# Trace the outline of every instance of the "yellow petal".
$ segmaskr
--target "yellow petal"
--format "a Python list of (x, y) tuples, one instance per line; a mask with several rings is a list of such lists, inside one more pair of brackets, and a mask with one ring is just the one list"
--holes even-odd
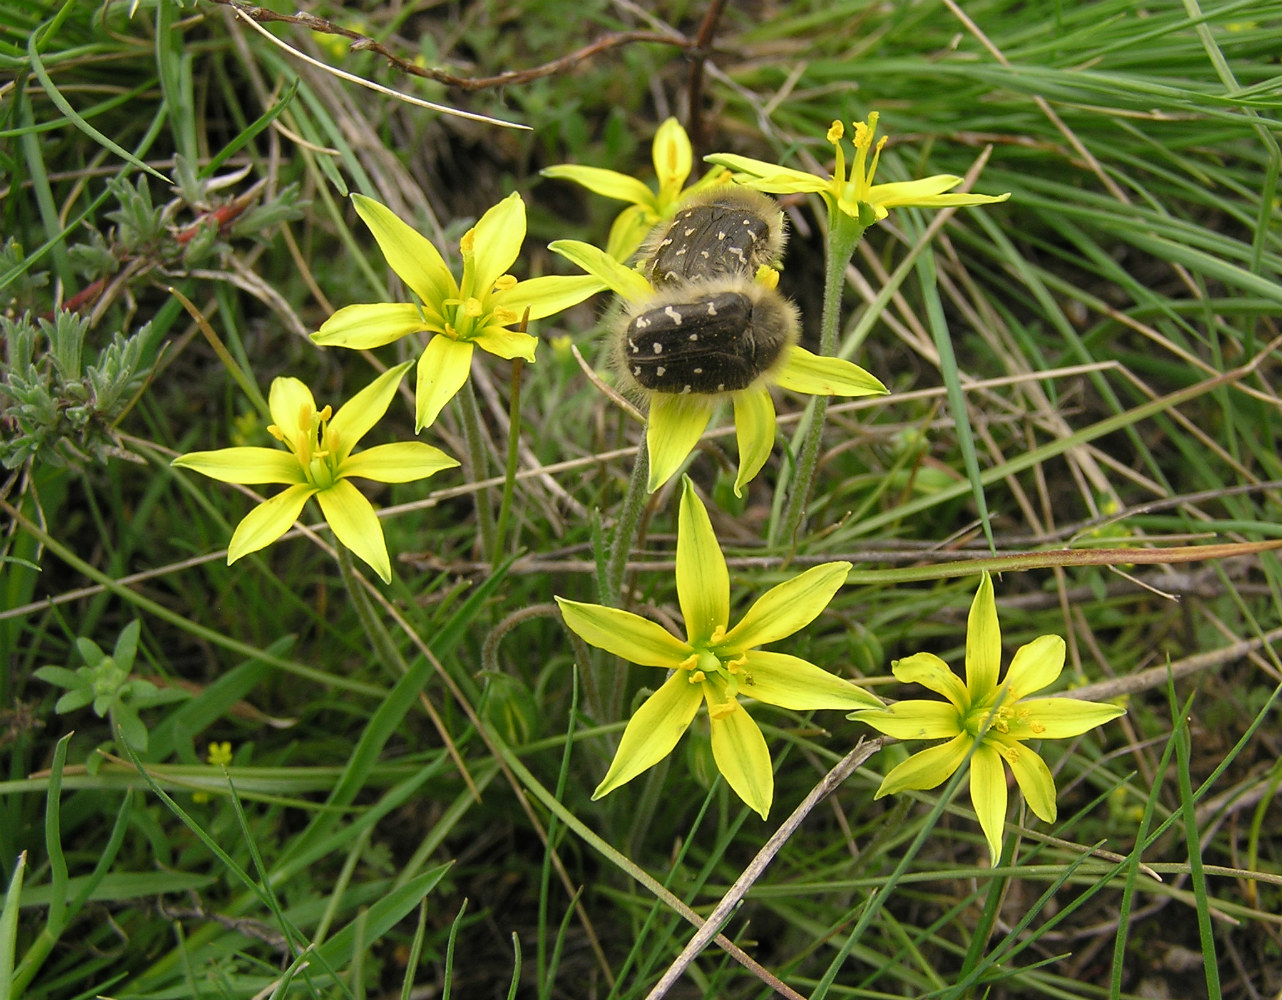
[(439, 449), (421, 442), (397, 442), (366, 449), (348, 457), (338, 471), (341, 477), (358, 477), (386, 483), (398, 483), (415, 481), (429, 477), (442, 470), (459, 466), (459, 462)]
[(389, 369), (352, 397), (335, 413), (329, 424), (329, 439), (337, 442), (336, 462), (340, 465), (360, 440), (385, 414), (405, 374), (414, 363), (409, 361)]
[(768, 459), (774, 443), (776, 420), (774, 404), (767, 389), (759, 387), (733, 393), (736, 435), (739, 453), (739, 466), (734, 486), (735, 496), (742, 496), (742, 488), (756, 476)]
[[(273, 422), (284, 436), (290, 447), (296, 450), (300, 436), (310, 436), (313, 432), (311, 428), (311, 418), (317, 409), (310, 389), (301, 380), (290, 377), (278, 377), (273, 380), (269, 392), (269, 409)], [(305, 442), (310, 446), (313, 442)]]
[(867, 199), (870, 203), (887, 208), (907, 206), (940, 207), (951, 205), (965, 206), (1003, 202), (1009, 198), (1009, 193), (996, 196), (969, 194), (942, 194), (962, 182), (963, 178), (953, 175), (934, 175), (916, 180), (872, 185), (868, 192)]
[(744, 709), (740, 708), (726, 715), (711, 719), (711, 745), (717, 766), (734, 792), (752, 809), (766, 819), (772, 802), (773, 794), (773, 771), (768, 749), (760, 729)]
[(488, 324), (473, 334), (471, 343), (494, 356), (509, 360), (519, 357), (530, 363), (534, 363), (539, 340), (535, 336), (505, 327), (498, 324)]
[(321, 346), (339, 346), (358, 350), (375, 348), (395, 341), (405, 336), (424, 331), (441, 332), (444, 327), (439, 311), (424, 307), (422, 313), (415, 305), (408, 303), (353, 304), (338, 310), (311, 337), (312, 341)]
[(850, 397), (887, 394), (888, 390), (878, 379), (863, 369), (844, 359), (819, 356), (796, 345), (789, 347), (785, 364), (772, 379), (778, 385), (791, 391), (813, 395), (834, 395)]
[(669, 117), (658, 127), (652, 143), (652, 158), (661, 194), (673, 199), (681, 189), (689, 175), (693, 165), (692, 147), (686, 131), (674, 117)]
[(1054, 823), (1057, 816), (1056, 792), (1052, 773), (1040, 755), (1026, 746), (1015, 743), (1008, 743), (1006, 752), (1002, 755), (1009, 766), (1031, 810), (1046, 823)]
[(972, 706), (992, 695), (997, 686), (1001, 655), (1001, 641), (992, 583), (989, 575), (985, 571), (968, 615), (965, 655), (966, 686)]
[(729, 648), (750, 649), (765, 645), (791, 635), (809, 624), (821, 613), (844, 582), (851, 568), (849, 562), (832, 562), (813, 567), (794, 578), (778, 584), (760, 597), (726, 636), (723, 645)]
[(919, 684), (948, 699), (958, 712), (965, 713), (970, 709), (971, 701), (965, 685), (944, 661), (934, 654), (922, 652), (896, 661), (891, 665), (895, 677), (905, 683)]
[(759, 650), (748, 652), (739, 691), (740, 695), (784, 708), (802, 711), (816, 709), (856, 710), (881, 707), (881, 701), (850, 681), (836, 676), (801, 658), (788, 654)]
[(317, 490), (309, 484), (297, 484), (292, 486), (257, 506), (239, 523), (229, 543), (228, 560), (229, 565), (248, 554), (259, 550), (275, 541), (293, 525), (306, 502)]
[[(567, 626), (588, 643), (636, 664), (675, 669), (692, 654), (691, 648), (654, 622), (623, 610), (556, 597)], [(682, 677), (689, 677), (688, 672), (681, 670)]]
[(525, 207), (519, 193), (514, 192), (484, 213), (474, 228), (470, 263), (466, 256), (460, 296), (465, 299), (474, 297), (484, 302), (498, 278), (507, 273), (519, 254), (526, 232), (526, 218)]
[(578, 184), (599, 195), (616, 200), (642, 205), (653, 204), (654, 194), (644, 183), (633, 177), (613, 170), (589, 166), (566, 164), (544, 168), (540, 172), (543, 177), (568, 180)]
[(358, 214), (370, 229), (390, 267), (424, 303), (438, 304), (446, 299), (458, 297), (458, 286), (439, 252), (434, 245), (384, 205), (369, 197), (354, 194), (351, 199)]
[(431, 339), (418, 362), (416, 389), (416, 433), (432, 424), (445, 404), (454, 397), (467, 379), (474, 346), (469, 342), (461, 342), (445, 336), (436, 336)]
[(171, 462), (174, 467), (186, 468), (221, 482), (245, 484), (288, 483), (299, 484), (307, 481), (295, 454), (278, 449), (255, 447), (235, 447), (219, 450), (195, 452), (180, 456)]
[(785, 167), (778, 164), (729, 153), (714, 153), (703, 158), (708, 162), (724, 166), (736, 174), (735, 180), (745, 186), (766, 192), (783, 193), (821, 192), (831, 188), (831, 178), (822, 178), (806, 172)]
[(591, 796), (595, 800), (624, 784), (668, 755), (689, 726), (702, 701), (700, 686), (689, 682), (687, 672), (678, 671), (641, 705), (626, 727), (617, 752), (606, 775)]
[(914, 754), (891, 770), (885, 777), (875, 795), (875, 799), (906, 790), (927, 790), (935, 788), (949, 778), (965, 760), (974, 743), (970, 735), (962, 734), (942, 745), (931, 747)]
[(557, 240), (548, 247), (588, 273), (600, 279), (606, 286), (626, 300), (635, 300), (647, 298), (653, 293), (653, 287), (641, 274), (610, 256), (604, 251), (583, 241), (571, 240)]
[(688, 639), (691, 644), (708, 640), (717, 628), (724, 629), (728, 623), (729, 607), (729, 579), (726, 564), (705, 508), (699, 499), (689, 478), (683, 476), (683, 490), (679, 508), (676, 556), (676, 585)]
[(1050, 685), (1060, 676), (1065, 660), (1066, 647), (1064, 639), (1056, 635), (1044, 635), (1021, 647), (1017, 650), (1008, 669), (1005, 681), (1008, 701), (1019, 700)]
[(1120, 706), (1069, 698), (1049, 697), (1037, 699), (1029, 699), (1019, 702), (1020, 717), (1026, 721), (1030, 728), (1022, 738), (1040, 738), (1053, 739), (1077, 736), (1126, 713)]
[(902, 740), (954, 738), (963, 734), (961, 716), (956, 708), (947, 703), (930, 700), (904, 700), (882, 710), (855, 713), (850, 716), (854, 721), (864, 723), (885, 734)]
[(1001, 756), (992, 747), (981, 744), (970, 759), (970, 793), (973, 806), (990, 850), (991, 863), (995, 866), (1000, 859), (1008, 795), (1005, 774)]
[(556, 314), (606, 288), (605, 281), (591, 275), (559, 276), (549, 275), (518, 282), (510, 288), (493, 294), (490, 300), (490, 307), (507, 309), (516, 314), (517, 320), (510, 325), (516, 326), (525, 311), (529, 307), (529, 319), (533, 321)]
[(714, 403), (710, 398), (703, 395), (656, 393), (651, 396), (647, 427), (647, 442), (649, 457), (649, 473), (648, 492), (654, 492), (678, 471), (700, 438), (710, 419)]
[(326, 520), (339, 542), (372, 568), (386, 584), (391, 581), (391, 567), (381, 526), (372, 505), (348, 480), (338, 480), (330, 488), (319, 491), (316, 495)]
[(615, 219), (611, 226), (606, 249), (607, 256), (624, 263), (636, 252), (656, 223), (657, 217), (653, 211), (641, 205), (631, 205), (624, 209)]

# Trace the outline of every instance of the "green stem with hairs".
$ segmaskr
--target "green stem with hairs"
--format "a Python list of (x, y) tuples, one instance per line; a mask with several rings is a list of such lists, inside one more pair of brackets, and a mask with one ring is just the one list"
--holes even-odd
[[(822, 356), (831, 357), (836, 353), (842, 308), (842, 296), (845, 284), (845, 269), (866, 227), (859, 221), (841, 212), (830, 212), (819, 351)], [(810, 403), (805, 435), (778, 530), (772, 534), (771, 543), (793, 546), (803, 518), (817, 462), (828, 401), (828, 396), (815, 396)]]
[(509, 438), (504, 481), (496, 531), (496, 548), (489, 556), (492, 564), (498, 564), (506, 547), (504, 542), (511, 508), (519, 457), (520, 401), (524, 360), (518, 357), (512, 363), (509, 409)]
[(345, 546), (336, 542), (335, 546), (344, 587), (375, 653), (393, 678), (398, 679), (409, 671), (405, 660), (382, 619), (376, 612), (358, 577), (352, 554)]
[[(472, 476), (476, 482), (485, 479), (488, 468), (485, 438), (482, 431), (479, 408), (469, 380), (464, 383), (459, 395), (462, 406), (462, 423)], [(492, 498), (489, 489), (477, 489), (475, 496), (478, 523), (481, 536), (483, 557), (494, 563), (498, 561), (497, 537), (492, 506)]]
[(598, 584), (602, 604), (608, 607), (619, 607), (628, 560), (648, 498), (647, 486), (649, 473), (648, 450), (644, 437), (638, 449), (627, 493), (617, 515), (608, 561), (603, 574), (599, 574)]

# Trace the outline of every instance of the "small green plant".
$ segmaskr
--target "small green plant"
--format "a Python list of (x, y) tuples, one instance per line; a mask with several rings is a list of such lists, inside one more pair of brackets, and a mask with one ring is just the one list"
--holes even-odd
[(180, 691), (161, 689), (149, 681), (131, 676), (137, 651), (141, 623), (136, 619), (122, 630), (110, 655), (89, 638), (77, 637), (76, 646), (86, 665), (75, 669), (52, 665), (43, 666), (34, 673), (37, 678), (67, 691), (55, 703), (55, 713), (66, 714), (91, 704), (97, 717), (110, 719), (115, 734), (137, 752), (145, 752), (148, 745), (148, 732), (138, 713), (142, 710), (184, 699), (187, 695)]
[(24, 315), (15, 320), (0, 315), (0, 338), (8, 342), (8, 357), (0, 362), (0, 425), (5, 429), (0, 441), (0, 464), (12, 469), (30, 461), (57, 465), (100, 463), (124, 452), (116, 437), (115, 427), (151, 370), (144, 360), (144, 348), (149, 336), (148, 324), (128, 336), (117, 332), (91, 362), (86, 362), (87, 338), (92, 325), (88, 317), (60, 310), (52, 320)]

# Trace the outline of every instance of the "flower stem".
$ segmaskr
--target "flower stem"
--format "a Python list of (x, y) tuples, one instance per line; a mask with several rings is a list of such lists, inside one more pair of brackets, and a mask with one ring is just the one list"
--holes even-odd
[[(464, 384), (459, 395), (462, 405), (462, 421), (465, 441), (468, 452), (471, 475), (476, 482), (485, 478), (488, 467), (485, 438), (482, 432), (479, 408), (469, 379)], [(497, 539), (492, 508), (492, 497), (488, 489), (477, 489), (475, 496), (475, 502), (484, 558), (497, 562), (498, 554), (496, 550)]]
[[(865, 228), (850, 217), (838, 212), (835, 219), (830, 216), (820, 337), (820, 355), (827, 357), (834, 356), (837, 346), (845, 281), (845, 269)], [(803, 518), (817, 462), (828, 402), (828, 396), (820, 395), (812, 399), (809, 410), (809, 421), (778, 531), (774, 532), (771, 541), (793, 546)]]
[(336, 544), (339, 565), (344, 585), (351, 603), (377, 657), (381, 661), (392, 677), (399, 679), (409, 668), (381, 618), (375, 611), (369, 597), (358, 578), (351, 551), (341, 544)]
[(512, 367), (509, 406), (509, 437), (504, 482), (496, 530), (496, 549), (490, 553), (490, 562), (496, 565), (501, 558), (505, 547), (504, 541), (511, 507), (519, 455), (520, 399), (524, 361), (519, 357), (513, 360)]
[(649, 469), (647, 445), (644, 436), (638, 449), (627, 493), (617, 517), (608, 562), (603, 575), (599, 575), (598, 584), (602, 605), (618, 608), (629, 557), (641, 518), (646, 506)]

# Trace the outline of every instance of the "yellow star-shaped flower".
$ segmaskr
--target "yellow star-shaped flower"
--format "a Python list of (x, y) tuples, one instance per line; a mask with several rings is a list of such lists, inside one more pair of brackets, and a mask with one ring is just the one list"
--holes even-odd
[(572, 181), (595, 193), (611, 199), (630, 203), (615, 220), (611, 228), (606, 248), (607, 255), (624, 262), (636, 251), (650, 231), (663, 220), (671, 218), (682, 201), (693, 193), (724, 182), (724, 171), (717, 167), (688, 188), (684, 186), (693, 166), (693, 151), (687, 134), (676, 118), (668, 118), (658, 127), (652, 143), (652, 158), (658, 185), (657, 191), (635, 177), (606, 168), (569, 164), (552, 166), (541, 170), (542, 176)]
[(310, 389), (296, 378), (275, 378), (268, 399), (273, 422), (267, 430), (288, 450), (247, 446), (191, 453), (175, 458), (171, 465), (192, 470), (219, 481), (244, 484), (281, 483), (288, 488), (255, 507), (238, 525), (227, 548), (229, 564), (274, 542), (293, 525), (307, 500), (315, 496), (326, 520), (339, 541), (389, 583), (392, 573), (384, 536), (373, 506), (349, 480), (354, 477), (389, 483), (412, 482), (460, 464), (439, 449), (421, 442), (405, 442), (380, 445), (354, 453), (355, 446), (384, 414), (412, 361), (386, 371), (334, 413), (329, 406), (318, 410)]
[(416, 431), (429, 426), (467, 380), (474, 347), (503, 358), (534, 362), (537, 337), (512, 329), (527, 313), (530, 320), (545, 318), (584, 300), (603, 286), (589, 277), (544, 276), (520, 281), (507, 272), (518, 256), (526, 231), (525, 205), (517, 192), (487, 211), (459, 243), (463, 264), (461, 281), (456, 279), (433, 244), (379, 202), (361, 195), (353, 195), (354, 208), (373, 234), (392, 269), (419, 299), (417, 303), (354, 304), (336, 311), (311, 338), (316, 344), (361, 349), (378, 347), (415, 333), (433, 333), (418, 362), (416, 391)]
[(945, 743), (920, 751), (893, 768), (881, 782), (876, 798), (908, 789), (927, 790), (942, 784), (970, 757), (970, 796), (995, 865), (999, 858), (1008, 793), (1002, 762), (1008, 765), (1031, 810), (1044, 821), (1053, 824), (1057, 814), (1055, 786), (1049, 767), (1026, 741), (1077, 736), (1125, 713), (1119, 706), (1061, 697), (1030, 698), (1058, 678), (1065, 661), (1065, 641), (1057, 635), (1043, 635), (1017, 650), (1006, 673), (1000, 680), (1001, 639), (991, 578), (985, 573), (970, 609), (965, 648), (965, 682), (956, 676), (943, 660), (931, 653), (918, 653), (893, 663), (893, 674), (902, 682), (920, 684), (947, 700), (906, 700), (878, 710), (856, 712), (851, 717), (897, 739), (948, 739)]
[(634, 663), (673, 671), (661, 687), (645, 701), (627, 725), (613, 763), (592, 797), (600, 798), (668, 756), (703, 704), (707, 706), (711, 729), (711, 747), (718, 768), (739, 798), (766, 819), (773, 797), (773, 770), (763, 734), (739, 702), (744, 698), (795, 710), (868, 708), (882, 704), (863, 689), (793, 655), (759, 649), (793, 634), (817, 618), (843, 583), (851, 567), (846, 561), (820, 565), (774, 587), (757, 600), (735, 626), (729, 627), (730, 602), (728, 569), (704, 507), (686, 476), (679, 510), (675, 584), (687, 635), (679, 639), (654, 622), (623, 610), (557, 598), (567, 625), (587, 642)]
[(909, 206), (932, 207), (979, 205), (1005, 201), (1010, 193), (994, 196), (948, 192), (962, 182), (963, 177), (942, 174), (911, 181), (876, 184), (873, 180), (887, 137), (875, 138), (879, 115), (872, 111), (866, 121), (854, 122), (854, 155), (847, 171), (845, 151), (842, 144), (845, 132), (841, 121), (833, 121), (826, 136), (836, 149), (833, 175), (825, 177), (762, 160), (728, 153), (711, 154), (704, 159), (732, 170), (736, 183), (765, 192), (779, 194), (816, 193), (822, 196), (827, 205), (830, 222), (836, 224), (844, 217), (855, 220), (861, 229), (887, 217), (890, 209)]

